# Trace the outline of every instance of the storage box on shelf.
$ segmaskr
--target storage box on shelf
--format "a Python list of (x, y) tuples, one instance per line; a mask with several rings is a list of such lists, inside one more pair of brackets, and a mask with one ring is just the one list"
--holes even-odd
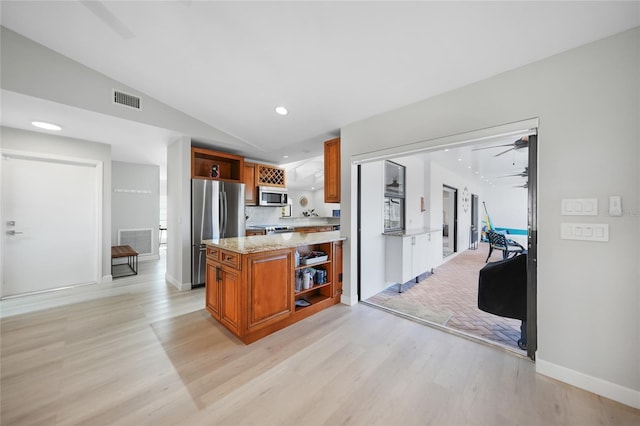
[(192, 178), (201, 179), (208, 179), (235, 182), (243, 182), (244, 168), (244, 158), (236, 155), (210, 150), (202, 148), (192, 147), (191, 152), (191, 174)]

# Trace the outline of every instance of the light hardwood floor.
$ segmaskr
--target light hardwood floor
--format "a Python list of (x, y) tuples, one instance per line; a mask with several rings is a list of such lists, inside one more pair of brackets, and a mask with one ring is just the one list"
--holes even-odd
[(111, 284), (1, 301), (1, 425), (73, 424), (90, 425), (141, 425), (304, 424), (459, 425), (463, 424), (504, 425), (598, 424), (639, 425), (639, 411), (535, 374), (534, 364), (526, 359), (409, 321), (364, 305), (350, 307), (338, 305), (247, 346), (215, 322), (204, 309), (204, 288), (180, 293), (164, 282), (161, 262), (140, 263), (140, 276), (118, 279)]

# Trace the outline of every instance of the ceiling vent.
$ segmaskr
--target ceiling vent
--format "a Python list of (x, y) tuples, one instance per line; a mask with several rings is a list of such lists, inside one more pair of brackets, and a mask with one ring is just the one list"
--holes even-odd
[(139, 110), (141, 109), (141, 100), (139, 97), (119, 91), (115, 89), (113, 91), (113, 103), (122, 105)]

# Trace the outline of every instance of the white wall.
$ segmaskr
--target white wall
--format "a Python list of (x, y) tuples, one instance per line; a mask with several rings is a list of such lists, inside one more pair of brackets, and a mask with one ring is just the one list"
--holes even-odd
[(184, 137), (169, 145), (167, 152), (167, 261), (166, 280), (180, 290), (189, 290), (191, 286), (191, 190), (190, 171), (191, 163), (190, 159), (191, 139)]
[(48, 154), (101, 161), (103, 165), (103, 198), (102, 203), (103, 207), (102, 216), (102, 264), (103, 282), (111, 279), (110, 273), (111, 263), (111, 185), (111, 149), (110, 145), (103, 144), (37, 132), (33, 132), (7, 127), (0, 127), (0, 148), (10, 150), (42, 154)]
[[(238, 145), (247, 145), (242, 141), (160, 102), (100, 73), (82, 65), (64, 56), (4, 27), (1, 27), (0, 48), (2, 72), (2, 89), (24, 94), (109, 115), (143, 123), (209, 140), (215, 140), (218, 145), (237, 149)], [(114, 104), (111, 98), (111, 91), (115, 88), (142, 97), (142, 110), (134, 110)]]
[[(158, 229), (159, 223), (159, 167), (157, 166), (113, 161), (112, 166), (112, 233), (111, 238), (114, 243), (118, 241), (118, 232), (122, 229), (152, 229), (152, 255), (146, 256), (147, 259), (159, 257), (159, 233)], [(145, 256), (141, 256), (142, 261)]]
[[(539, 119), (538, 244), (538, 334), (537, 371), (630, 405), (640, 406), (640, 378), (638, 361), (640, 357), (640, 270), (638, 237), (640, 233), (640, 154), (639, 150), (640, 28), (623, 33), (402, 108), (349, 125), (341, 129), (342, 181), (342, 233), (349, 238), (345, 253), (344, 303), (352, 303), (358, 298), (355, 292), (356, 246), (354, 177), (351, 156), (421, 142), (421, 146), (436, 146), (443, 142), (437, 138), (465, 133), (535, 118)], [(610, 195), (622, 195), (624, 213), (622, 217), (608, 217), (605, 209), (596, 217), (560, 217), (560, 203), (563, 198), (597, 197), (604, 207)], [(607, 223), (610, 228), (610, 241), (606, 243), (560, 240), (560, 224), (565, 221)]]
[(527, 230), (527, 218), (528, 190), (523, 188), (515, 188), (504, 185), (493, 187), (485, 187), (484, 198), (480, 200), (480, 210), (484, 212), (482, 201), (486, 202), (488, 212), (495, 227)]
[[(384, 162), (375, 162), (362, 165), (361, 174), (362, 191), (361, 204), (362, 208), (361, 225), (361, 238), (364, 243), (361, 249), (362, 264), (361, 269), (361, 297), (363, 301), (381, 291), (389, 285), (385, 281), (385, 248), (383, 215), (384, 211), (383, 201), (384, 193), (384, 182), (383, 178), (384, 168)], [(343, 219), (341, 219), (341, 230)]]
[[(458, 252), (466, 250), (469, 245), (469, 230), (471, 223), (471, 210), (470, 203), (467, 212), (464, 211), (464, 206), (462, 202), (462, 195), (464, 188), (468, 189), (469, 194), (473, 193), (480, 196), (480, 203), (482, 200), (483, 189), (478, 183), (461, 176), (437, 163), (431, 161), (431, 207), (432, 219), (431, 223), (434, 228), (442, 228), (443, 194), (443, 184), (458, 189), (458, 204), (457, 208), (458, 222), (457, 247)], [(434, 242), (442, 249), (442, 232), (432, 234)], [(453, 239), (453, 226), (449, 226), (449, 237)], [(442, 263), (441, 260), (438, 265)]]
[(340, 203), (324, 203), (324, 190), (320, 189), (322, 190), (317, 190), (313, 192), (313, 203), (319, 216), (324, 217), (332, 217), (333, 210), (340, 210)]

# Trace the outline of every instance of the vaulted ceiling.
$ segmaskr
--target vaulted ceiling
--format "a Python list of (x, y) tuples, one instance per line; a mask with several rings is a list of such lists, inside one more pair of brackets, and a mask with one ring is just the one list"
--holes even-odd
[[(321, 2), (117, 1), (1, 1), (1, 25), (132, 88), (140, 94), (150, 96), (239, 140), (236, 151), (252, 159), (279, 164), (311, 158), (321, 153), (323, 141), (337, 135), (344, 125), (478, 81), (575, 47), (640, 25), (639, 2)], [(36, 111), (40, 120), (50, 114), (68, 136), (111, 143), (115, 160), (162, 164), (165, 146), (179, 133), (174, 129), (144, 125), (77, 109), (75, 105), (66, 105), (3, 90), (2, 125), (30, 129)], [(218, 141), (205, 139), (195, 131), (185, 135), (208, 146), (216, 146)], [(275, 108), (282, 105), (290, 111), (287, 116), (276, 115)]]

